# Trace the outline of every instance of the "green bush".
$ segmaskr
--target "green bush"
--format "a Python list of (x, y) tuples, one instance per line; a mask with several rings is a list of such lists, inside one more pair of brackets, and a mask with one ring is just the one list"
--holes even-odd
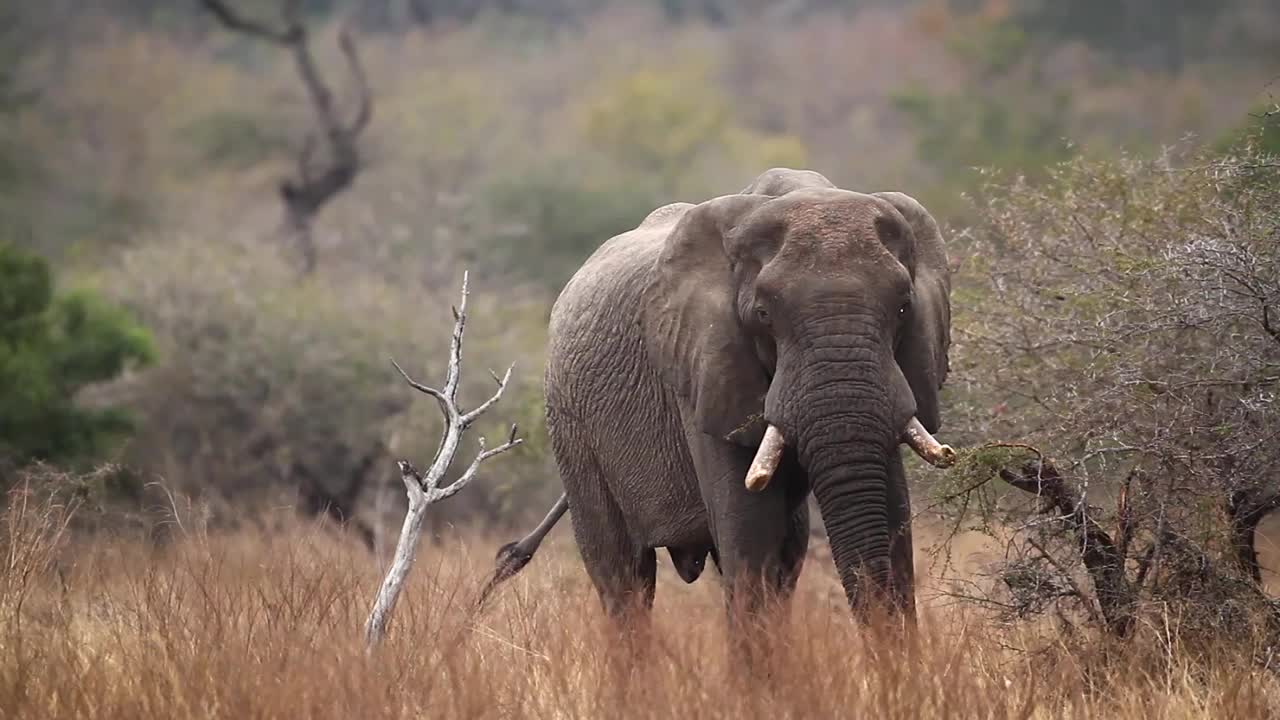
[(122, 310), (83, 290), (56, 297), (48, 264), (41, 258), (0, 242), (0, 458), (22, 465), (32, 460), (67, 461), (91, 460), (132, 428), (127, 415), (119, 407), (89, 408), (76, 403), (76, 394), (85, 387), (117, 377), (129, 366), (149, 363), (154, 357), (149, 333)]

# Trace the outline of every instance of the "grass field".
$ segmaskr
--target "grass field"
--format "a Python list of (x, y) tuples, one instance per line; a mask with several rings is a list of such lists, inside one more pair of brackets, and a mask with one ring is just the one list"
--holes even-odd
[[(663, 555), (650, 645), (635, 663), (614, 647), (566, 528), (559, 528), (537, 559), (478, 616), (468, 611), (501, 538), (462, 533), (425, 547), (383, 649), (366, 657), (360, 630), (381, 573), (369, 554), (327, 529), (304, 526), (271, 537), (245, 532), (220, 538), (179, 529), (180, 540), (159, 549), (131, 540), (77, 540), (62, 531), (59, 510), (14, 503), (0, 527), (0, 718), (515, 718), (836, 717), (951, 718), (1098, 717), (1102, 718), (1265, 717), (1280, 709), (1280, 691), (1272, 674), (1228, 660), (1196, 665), (1178, 660), (1155, 627), (1128, 650), (1109, 652), (1092, 637), (1063, 638), (1050, 628), (1009, 628), (944, 603), (930, 591), (928, 559), (920, 552), (921, 633), (910, 651), (853, 625), (823, 547), (816, 547), (765, 667), (750, 673), (729, 663), (719, 589), (713, 569), (694, 585), (682, 585)], [(973, 557), (974, 547), (955, 547), (957, 557)]]

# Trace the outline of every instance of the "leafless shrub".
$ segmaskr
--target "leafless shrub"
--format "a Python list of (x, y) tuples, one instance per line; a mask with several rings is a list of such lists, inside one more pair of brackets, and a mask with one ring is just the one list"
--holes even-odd
[(73, 519), (83, 500), (80, 484), (85, 480), (44, 466), (37, 465), (25, 469), (0, 503), (0, 629), (16, 632), (29, 611), (28, 602), (48, 580), (50, 575), (64, 576), (57, 559)]
[[(971, 437), (1018, 439), (973, 451), (937, 493), (942, 505), (963, 513), (981, 509), (979, 527), (1012, 529), (1006, 561), (998, 572), (1003, 592), (986, 597), (1012, 616), (1055, 610), (1066, 624), (1084, 621), (1125, 639), (1140, 629), (1163, 634), (1186, 649), (1214, 637), (1238, 638), (1270, 663), (1280, 619), (1264, 592), (1254, 537), (1260, 520), (1280, 504), (1280, 161), (1247, 149), (1237, 156), (1167, 155), (1157, 160), (1075, 161), (1055, 169), (1047, 186), (1033, 187), (1021, 182), (986, 188), (982, 224), (972, 232), (973, 255), (960, 274), (956, 392)], [(1028, 521), (1026, 497), (1009, 486), (1032, 494), (1038, 515)]]

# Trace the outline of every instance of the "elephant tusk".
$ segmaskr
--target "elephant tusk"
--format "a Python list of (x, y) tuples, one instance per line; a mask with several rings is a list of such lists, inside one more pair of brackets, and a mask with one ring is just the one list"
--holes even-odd
[(780, 461), (785, 444), (782, 434), (776, 427), (770, 424), (767, 428), (758, 450), (745, 478), (745, 486), (748, 491), (757, 492), (764, 490), (768, 485)]
[(951, 446), (939, 443), (923, 426), (917, 418), (913, 416), (906, 427), (903, 439), (919, 457), (936, 467), (945, 469), (952, 466), (957, 461), (957, 454)]

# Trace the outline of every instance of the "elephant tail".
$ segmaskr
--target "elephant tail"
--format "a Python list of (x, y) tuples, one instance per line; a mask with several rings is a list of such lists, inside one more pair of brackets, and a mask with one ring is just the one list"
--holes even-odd
[(494, 572), (482, 590), (476, 605), (477, 610), (482, 608), (491, 594), (499, 584), (514, 576), (530, 562), (545, 537), (561, 518), (569, 508), (567, 497), (563, 492), (558, 500), (536, 528), (520, 540), (503, 545), (496, 554)]

